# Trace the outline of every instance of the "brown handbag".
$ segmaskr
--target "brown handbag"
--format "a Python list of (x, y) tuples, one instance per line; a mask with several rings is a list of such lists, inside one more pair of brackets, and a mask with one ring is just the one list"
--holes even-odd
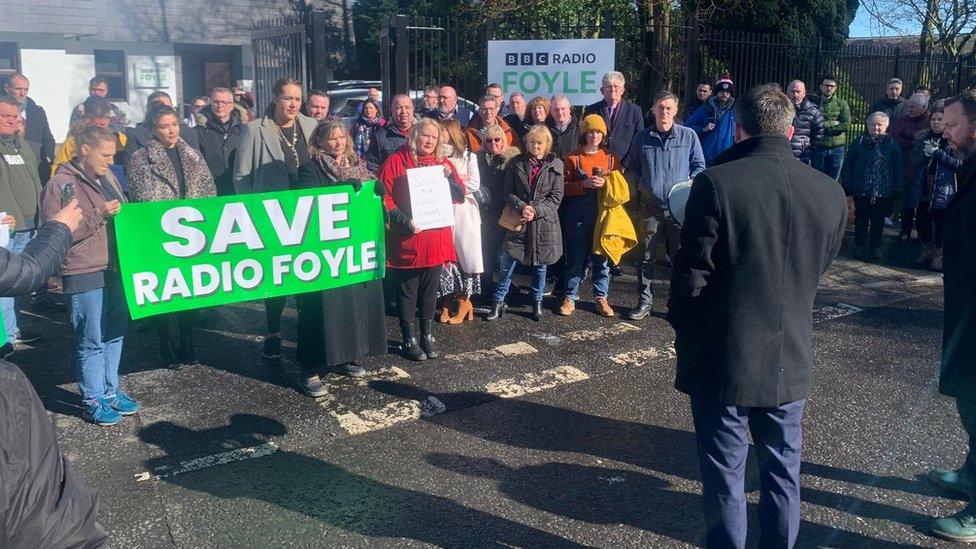
[(524, 231), (525, 227), (520, 215), (510, 205), (506, 204), (503, 209), (500, 217), (498, 221), (498, 224), (505, 229), (514, 233), (521, 233)]

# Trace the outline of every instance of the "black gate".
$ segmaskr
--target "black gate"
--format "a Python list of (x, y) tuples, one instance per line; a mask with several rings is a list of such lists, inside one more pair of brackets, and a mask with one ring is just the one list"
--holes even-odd
[(263, 113), (263, 109), (272, 102), (272, 91), (274, 83), (281, 78), (294, 78), (307, 83), (307, 50), (306, 27), (301, 18), (281, 18), (269, 23), (269, 28), (252, 32), (252, 48), (254, 59), (254, 82), (255, 108), (258, 113)]

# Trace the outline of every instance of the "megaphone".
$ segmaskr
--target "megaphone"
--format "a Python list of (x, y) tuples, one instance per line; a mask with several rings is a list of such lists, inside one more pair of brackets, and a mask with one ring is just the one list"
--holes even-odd
[(686, 180), (674, 185), (669, 192), (667, 198), (667, 206), (670, 214), (679, 226), (683, 225), (685, 218), (685, 210), (690, 194), (692, 184), (692, 180)]

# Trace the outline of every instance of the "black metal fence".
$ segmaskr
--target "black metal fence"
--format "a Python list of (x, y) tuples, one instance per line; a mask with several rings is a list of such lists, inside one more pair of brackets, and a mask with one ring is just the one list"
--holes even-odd
[(451, 83), (462, 97), (478, 98), (487, 84), (487, 41), (511, 39), (616, 38), (616, 69), (626, 74), (628, 95), (646, 108), (655, 86), (665, 87), (688, 99), (699, 81), (709, 81), (728, 73), (740, 90), (775, 81), (785, 87), (793, 79), (805, 80), (811, 93), (816, 93), (821, 75), (832, 72), (840, 81), (840, 94), (851, 102), (855, 116), (864, 116), (868, 105), (883, 93), (886, 80), (896, 76), (904, 80), (907, 94), (923, 83), (932, 89), (934, 98), (952, 95), (976, 80), (976, 58), (924, 57), (892, 47), (846, 47), (840, 50), (828, 50), (819, 40), (800, 45), (787, 43), (775, 35), (737, 31), (699, 29), (691, 26), (643, 27), (631, 22), (620, 24), (606, 13), (589, 21), (490, 19), (480, 22), (450, 17), (436, 18), (409, 18), (403, 15), (394, 16), (382, 33), (385, 38), (381, 46), (384, 94), (421, 90), (428, 85)]

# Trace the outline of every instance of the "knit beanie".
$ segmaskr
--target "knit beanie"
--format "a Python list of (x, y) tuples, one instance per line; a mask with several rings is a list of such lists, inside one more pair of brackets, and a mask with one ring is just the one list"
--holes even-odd
[(714, 92), (717, 93), (721, 91), (726, 91), (732, 94), (734, 90), (734, 86), (730, 76), (728, 75), (724, 75), (718, 79), (715, 83), (714, 88)]
[(579, 136), (585, 136), (588, 131), (597, 131), (606, 136), (608, 133), (607, 127), (603, 119), (603, 117), (597, 114), (590, 114), (585, 117), (580, 125)]

